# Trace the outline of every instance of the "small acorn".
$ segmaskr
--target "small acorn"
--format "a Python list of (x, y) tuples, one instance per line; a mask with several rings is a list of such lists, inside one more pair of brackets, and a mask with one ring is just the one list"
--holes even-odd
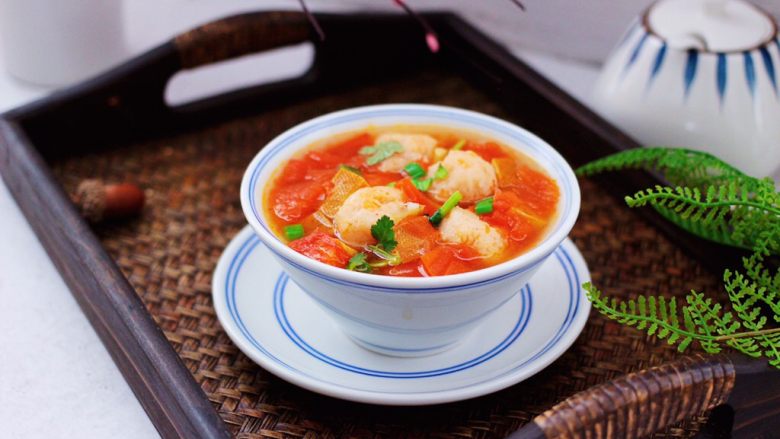
[(143, 207), (145, 199), (144, 193), (137, 185), (129, 183), (107, 184), (100, 180), (89, 179), (81, 182), (73, 196), (73, 201), (78, 207), (82, 215), (87, 220), (94, 223), (104, 220), (122, 218), (139, 214)]

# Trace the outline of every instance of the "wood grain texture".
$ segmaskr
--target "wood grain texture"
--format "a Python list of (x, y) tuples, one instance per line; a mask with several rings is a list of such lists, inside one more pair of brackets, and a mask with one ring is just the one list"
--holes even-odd
[[(282, 437), (370, 437), (372, 431), (387, 437), (458, 437), (479, 439), (502, 437), (567, 396), (620, 375), (673, 359), (677, 354), (675, 348), (594, 314), (577, 342), (566, 355), (542, 373), (518, 385), (474, 400), (427, 408), (382, 408), (340, 401), (302, 390), (277, 378), (256, 365), (235, 347), (220, 326), (211, 302), (212, 273), (223, 248), (245, 224), (237, 191), (244, 169), (259, 147), (288, 127), (325, 112), (372, 103), (413, 101), (463, 107), (535, 127), (532, 111), (510, 114), (458, 75), (431, 69), (406, 77), (351, 87), (348, 91), (336, 91), (251, 115), (124, 147), (57, 160), (51, 165), (65, 188), (75, 188), (84, 177), (96, 177), (108, 181), (132, 181), (146, 188), (149, 202), (141, 217), (125, 222), (102, 224), (94, 229), (102, 244), (117, 262), (172, 345), (234, 435), (247, 438), (276, 434)], [(682, 295), (690, 285), (714, 293), (718, 280), (637, 215), (592, 181), (582, 180), (583, 206), (572, 236), (588, 262), (594, 280), (622, 299), (638, 291)], [(664, 432), (667, 438), (687, 437), (699, 427), (700, 414)], [(577, 146), (580, 139), (573, 137), (558, 145), (562, 150)], [(536, 101), (526, 101), (530, 108), (536, 108)], [(559, 118), (559, 127), (570, 126)]]
[[(426, 101), (475, 109), (519, 123), (546, 138), (574, 165), (637, 144), (458, 18), (440, 14), (427, 16), (439, 31), (443, 50), (434, 56), (426, 49), (417, 24), (402, 16), (320, 16), (329, 38), (318, 47), (314, 68), (302, 78), (241, 91), (172, 109), (162, 102), (163, 86), (182, 63), (175, 43), (167, 44), (95, 80), (9, 114), (1, 130), (0, 163), (8, 185), (123, 373), (164, 436), (224, 436), (226, 427), (214, 415), (198, 383), (235, 432), (270, 437), (329, 435), (367, 436), (378, 431), (390, 436), (437, 434), (470, 437), (503, 436), (564, 397), (627, 372), (668, 361), (677, 354), (672, 348), (605, 319), (594, 318), (570, 353), (534, 378), (490, 397), (425, 410), (385, 409), (337, 401), (282, 383), (241, 355), (220, 330), (209, 301), (208, 279), (221, 249), (243, 222), (235, 189), (245, 164), (261, 145), (290, 125), (331, 110), (374, 102)], [(679, 231), (649, 210), (630, 212), (606, 191), (619, 196), (657, 182), (651, 175), (639, 173), (583, 182), (583, 206), (588, 206), (587, 218), (572, 233), (590, 264), (594, 279), (621, 298), (636, 291), (682, 294), (693, 284), (698, 290), (714, 289), (719, 280), (702, 265), (720, 269), (732, 253)], [(145, 300), (143, 304), (53, 180), (38, 152), (60, 165), (63, 180), (79, 175), (122, 181), (134, 175), (153, 191), (147, 218), (103, 230), (103, 239)], [(695, 426), (675, 429), (674, 436), (687, 436)], [(154, 313), (165, 332), (155, 325), (143, 305)]]
[(248, 14), (233, 16), (203, 25), (177, 36), (174, 41), (181, 60), (181, 66), (186, 69), (229, 59), (248, 54), (302, 42), (308, 40), (310, 35), (309, 24), (305, 16), (299, 12), (269, 12), (264, 14)]
[(627, 375), (579, 393), (567, 399), (535, 418), (534, 422), (548, 439), (590, 437), (616, 439), (621, 438), (632, 439), (645, 437), (664, 427), (693, 415), (713, 408), (726, 402), (734, 386), (736, 369), (726, 356), (699, 356), (685, 357), (663, 365)]
[(42, 158), (29, 144), (25, 135), (16, 124), (0, 119), (0, 172), (13, 195), (72, 292), (144, 408), (163, 437), (191, 437), (222, 438), (229, 437), (228, 432), (191, 378), (189, 373), (165, 339), (133, 289), (97, 240), (60, 186), (56, 183)]

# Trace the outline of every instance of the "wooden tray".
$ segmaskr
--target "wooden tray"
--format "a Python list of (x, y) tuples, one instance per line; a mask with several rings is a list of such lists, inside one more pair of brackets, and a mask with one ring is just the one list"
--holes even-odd
[[(123, 374), (161, 434), (166, 437), (422, 436), (503, 437), (568, 396), (631, 371), (641, 370), (679, 356), (663, 343), (594, 315), (576, 344), (562, 358), (533, 378), (498, 393), (469, 401), (421, 409), (385, 408), (350, 403), (316, 395), (280, 381), (252, 363), (234, 347), (217, 323), (210, 301), (210, 276), (221, 250), (244, 223), (238, 199), (238, 185), (245, 165), (267, 140), (293, 124), (328, 111), (370, 103), (407, 101), (440, 103), (478, 110), (519, 123), (554, 144), (574, 166), (637, 144), (453, 14), (426, 14), (438, 32), (443, 49), (436, 55), (427, 51), (417, 24), (402, 16), (368, 15), (318, 15), (328, 37), (320, 44), (300, 13), (267, 12), (232, 17), (194, 29), (101, 76), (0, 117), (0, 167), (4, 180)], [(619, 199), (625, 194), (658, 182), (651, 174), (633, 173), (583, 181), (583, 210), (572, 236), (588, 261), (595, 282), (619, 297), (636, 291), (683, 295), (689, 287), (718, 292), (719, 270), (740, 254), (682, 233), (648, 211), (630, 212)], [(530, 438), (543, 434), (611, 431), (616, 436), (646, 434), (725, 400), (740, 373), (765, 377), (764, 365), (743, 365), (723, 357), (695, 357), (594, 389), (540, 416), (517, 434)], [(175, 108), (166, 105), (162, 95), (173, 73), (242, 55), (310, 40), (317, 46), (313, 67), (300, 78), (233, 92)], [(136, 181), (147, 190), (148, 205), (140, 219), (89, 227), (78, 214), (67, 195), (81, 179), (96, 177), (112, 181)], [(778, 393), (776, 378), (773, 385), (735, 387), (728, 402), (737, 407), (759, 391)], [(687, 436), (698, 430), (704, 419), (700, 415), (664, 431), (665, 437)], [(735, 425), (745, 432), (763, 431), (760, 423), (742, 422), (738, 411)], [(645, 394), (623, 393), (653, 382)], [(598, 395), (612, 395), (606, 406)], [(773, 405), (769, 396), (759, 412)]]

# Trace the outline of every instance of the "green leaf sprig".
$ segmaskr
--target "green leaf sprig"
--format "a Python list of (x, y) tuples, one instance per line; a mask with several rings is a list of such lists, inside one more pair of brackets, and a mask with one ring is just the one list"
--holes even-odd
[(395, 154), (404, 151), (403, 147), (398, 141), (387, 141), (371, 146), (364, 147), (359, 150), (359, 154), (367, 156), (366, 163), (369, 167), (375, 165), (385, 160)]
[(375, 224), (371, 226), (371, 235), (377, 240), (378, 246), (389, 252), (395, 249), (397, 242), (395, 239), (395, 234), (393, 229), (394, 225), (394, 221), (386, 215), (383, 215)]
[[(725, 270), (723, 280), (729, 303), (720, 303), (693, 290), (682, 303), (660, 296), (642, 296), (625, 301), (605, 297), (594, 285), (587, 283), (583, 286), (595, 309), (609, 318), (644, 331), (677, 346), (682, 352), (695, 342), (706, 352), (715, 354), (728, 347), (752, 357), (765, 357), (772, 366), (780, 368), (780, 328), (769, 324), (780, 324), (780, 268), (770, 268), (765, 265), (766, 257), (780, 253), (780, 197), (771, 178), (760, 179), (747, 175), (710, 154), (683, 149), (663, 148), (639, 148), (618, 153), (592, 162), (578, 169), (578, 175), (589, 176), (608, 171), (642, 169), (660, 174), (670, 185), (646, 189), (624, 199), (630, 207), (650, 206), (668, 220), (692, 234), (723, 244), (751, 250), (753, 255), (743, 259), (743, 271)], [(762, 315), (762, 307), (771, 311), (771, 316)]]
[(348, 270), (369, 273), (375, 268), (383, 267), (388, 265), (393, 266), (400, 264), (401, 261), (399, 256), (393, 252), (397, 245), (393, 228), (395, 223), (389, 216), (383, 215), (375, 224), (371, 226), (371, 234), (377, 240), (377, 244), (367, 246), (368, 250), (379, 258), (379, 261), (369, 262), (367, 253), (363, 252), (357, 253), (351, 257), (346, 267)]

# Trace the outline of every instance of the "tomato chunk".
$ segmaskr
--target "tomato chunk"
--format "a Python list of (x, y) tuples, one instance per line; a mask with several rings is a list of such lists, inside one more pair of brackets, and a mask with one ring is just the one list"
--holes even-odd
[(398, 173), (378, 172), (379, 171), (373, 172), (364, 171), (363, 176), (366, 180), (371, 186), (384, 186), (389, 184), (389, 183), (398, 181), (401, 177)]
[(418, 259), (420, 256), (434, 247), (438, 236), (438, 232), (431, 224), (427, 217), (421, 216), (414, 216), (403, 219), (394, 227), (395, 237), (397, 241), (397, 246), (395, 250), (403, 262), (408, 262)]
[(298, 182), (303, 180), (306, 178), (308, 165), (304, 160), (291, 159), (285, 167), (280, 178), (280, 182), (286, 184)]
[(326, 187), (316, 182), (301, 182), (303, 183), (290, 184), (276, 190), (271, 196), (271, 200), (273, 208), (274, 214), (281, 219), (287, 222), (295, 222), (317, 210), (319, 206), (325, 198)]
[(342, 268), (346, 266), (352, 255), (338, 239), (320, 231), (314, 231), (314, 232), (297, 240), (290, 242), (289, 246), (294, 250), (308, 257), (330, 265)]
[(555, 212), (559, 197), (559, 189), (555, 181), (550, 178), (546, 175), (527, 166), (523, 166), (518, 169), (517, 174), (519, 182), (517, 193), (521, 201), (521, 207), (536, 215), (544, 217), (549, 217)]
[(424, 254), (421, 258), (422, 263), (426, 273), (430, 276), (448, 275), (462, 273), (475, 270), (482, 268), (483, 264), (477, 252), (473, 249), (464, 245), (451, 245), (449, 244), (436, 247)]
[(494, 159), (508, 157), (507, 153), (503, 149), (502, 147), (495, 143), (491, 142), (486, 142), (477, 144), (471, 143), (467, 144), (464, 149), (473, 151), (482, 157), (486, 161), (490, 162)]

